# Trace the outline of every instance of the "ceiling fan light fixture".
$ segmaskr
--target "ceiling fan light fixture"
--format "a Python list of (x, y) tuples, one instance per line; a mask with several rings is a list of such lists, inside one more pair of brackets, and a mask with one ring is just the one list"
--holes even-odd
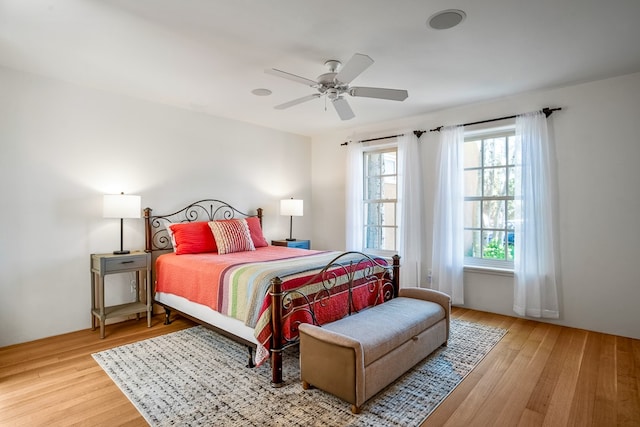
[(428, 27), (437, 30), (444, 30), (452, 28), (458, 25), (463, 22), (466, 18), (466, 14), (464, 11), (456, 9), (448, 9), (436, 13), (430, 16), (427, 22)]

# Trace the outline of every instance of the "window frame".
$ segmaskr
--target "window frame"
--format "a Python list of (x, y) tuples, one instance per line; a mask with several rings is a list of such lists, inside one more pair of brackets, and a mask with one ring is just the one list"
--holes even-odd
[[(383, 256), (390, 256), (397, 253), (399, 235), (398, 216), (398, 148), (396, 144), (392, 145), (379, 146), (363, 150), (362, 155), (363, 168), (362, 181), (363, 188), (362, 199), (362, 217), (363, 221), (362, 238), (362, 247), (365, 252)], [(370, 226), (367, 220), (368, 205), (372, 205), (378, 203), (393, 203), (394, 220), (393, 225), (386, 225), (378, 224), (373, 226), (382, 229), (393, 229), (394, 237), (394, 249), (371, 248), (367, 247), (367, 231)], [(392, 152), (395, 154), (395, 173), (391, 174), (369, 175), (367, 168), (367, 156), (374, 154), (380, 154)], [(395, 178), (395, 198), (384, 198), (368, 199), (369, 193), (367, 190), (367, 181), (373, 177), (381, 180), (391, 177)]]
[[(509, 137), (513, 137), (516, 145), (520, 142), (516, 139), (515, 124), (511, 125), (474, 131), (465, 132), (464, 139), (464, 144), (480, 140), (482, 145), (480, 149), (481, 153), (480, 166), (476, 167), (464, 167), (463, 174), (471, 170), (479, 170), (483, 181), (485, 175), (484, 171), (490, 169), (505, 169), (505, 176), (506, 194), (499, 196), (467, 196), (466, 188), (464, 199), (466, 215), (466, 202), (475, 202), (480, 203), (480, 223), (478, 227), (466, 227), (466, 216), (463, 228), (465, 234), (469, 231), (479, 232), (481, 241), (485, 232), (503, 232), (506, 240), (508, 240), (509, 233), (514, 233), (514, 229), (509, 228), (508, 203), (517, 201), (515, 194), (509, 195), (508, 188), (511, 173), (516, 166), (521, 166), (516, 159), (513, 164), (509, 163), (510, 154), (509, 149)], [(512, 273), (514, 269), (514, 259), (501, 259), (474, 257), (469, 257), (465, 252), (464, 259), (464, 267), (469, 270), (488, 270)], [(497, 201), (504, 202), (505, 214), (504, 228), (485, 227), (482, 220), (483, 202)], [(485, 166), (484, 151), (484, 140), (492, 139), (505, 137), (505, 160), (504, 165), (497, 166), (493, 165)], [(508, 250), (508, 243), (505, 241), (505, 254)], [(482, 193), (484, 193), (484, 181), (481, 182)]]

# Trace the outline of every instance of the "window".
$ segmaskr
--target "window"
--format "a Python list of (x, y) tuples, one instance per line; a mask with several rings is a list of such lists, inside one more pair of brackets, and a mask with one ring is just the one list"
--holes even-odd
[(514, 196), (516, 174), (520, 164), (519, 148), (516, 140), (514, 128), (475, 136), (466, 134), (464, 148), (464, 233), (465, 265), (513, 269), (514, 248), (517, 243), (514, 234), (516, 221), (517, 203)]
[(397, 149), (393, 147), (374, 151), (367, 151), (363, 153), (363, 181), (364, 187), (363, 191), (364, 205), (364, 248), (368, 250), (397, 251), (397, 223), (396, 219), (397, 205)]

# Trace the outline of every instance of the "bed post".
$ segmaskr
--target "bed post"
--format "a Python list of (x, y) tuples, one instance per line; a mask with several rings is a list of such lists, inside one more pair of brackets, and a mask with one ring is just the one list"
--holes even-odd
[(145, 232), (145, 252), (151, 252), (152, 250), (151, 224), (150, 219), (152, 209), (148, 207), (144, 209)]
[(400, 283), (400, 256), (396, 254), (392, 257), (393, 261), (393, 279), (394, 297), (397, 297), (399, 295)]
[(263, 216), (263, 210), (262, 208), (258, 208), (257, 211), (257, 217), (259, 218), (259, 222), (261, 227), (263, 226), (262, 222)]
[(272, 327), (271, 354), (272, 380), (272, 386), (277, 387), (281, 387), (283, 384), (282, 371), (282, 280), (278, 277), (276, 277), (271, 280), (271, 303), (272, 317), (271, 315)]

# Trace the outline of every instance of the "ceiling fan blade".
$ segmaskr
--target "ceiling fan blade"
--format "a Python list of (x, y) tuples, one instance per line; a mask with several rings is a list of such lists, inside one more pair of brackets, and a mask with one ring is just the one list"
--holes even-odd
[(363, 54), (356, 53), (346, 64), (344, 64), (338, 73), (335, 77), (336, 81), (347, 84), (349, 83), (358, 76), (370, 66), (375, 62), (368, 56)]
[(320, 97), (322, 95), (320, 94), (312, 94), (281, 104), (276, 106), (273, 108), (280, 110), (288, 108)]
[(349, 95), (356, 97), (365, 97), (382, 99), (400, 101), (404, 101), (408, 96), (408, 92), (404, 90), (382, 88), (368, 87), (351, 87), (349, 91)]
[(352, 110), (345, 98), (340, 97), (333, 100), (332, 102), (336, 111), (341, 119), (342, 120), (349, 120), (355, 117), (355, 115)]
[(265, 73), (297, 82), (309, 86), (314, 87), (318, 84), (316, 81), (312, 80), (299, 76), (283, 71), (276, 69), (265, 69)]

